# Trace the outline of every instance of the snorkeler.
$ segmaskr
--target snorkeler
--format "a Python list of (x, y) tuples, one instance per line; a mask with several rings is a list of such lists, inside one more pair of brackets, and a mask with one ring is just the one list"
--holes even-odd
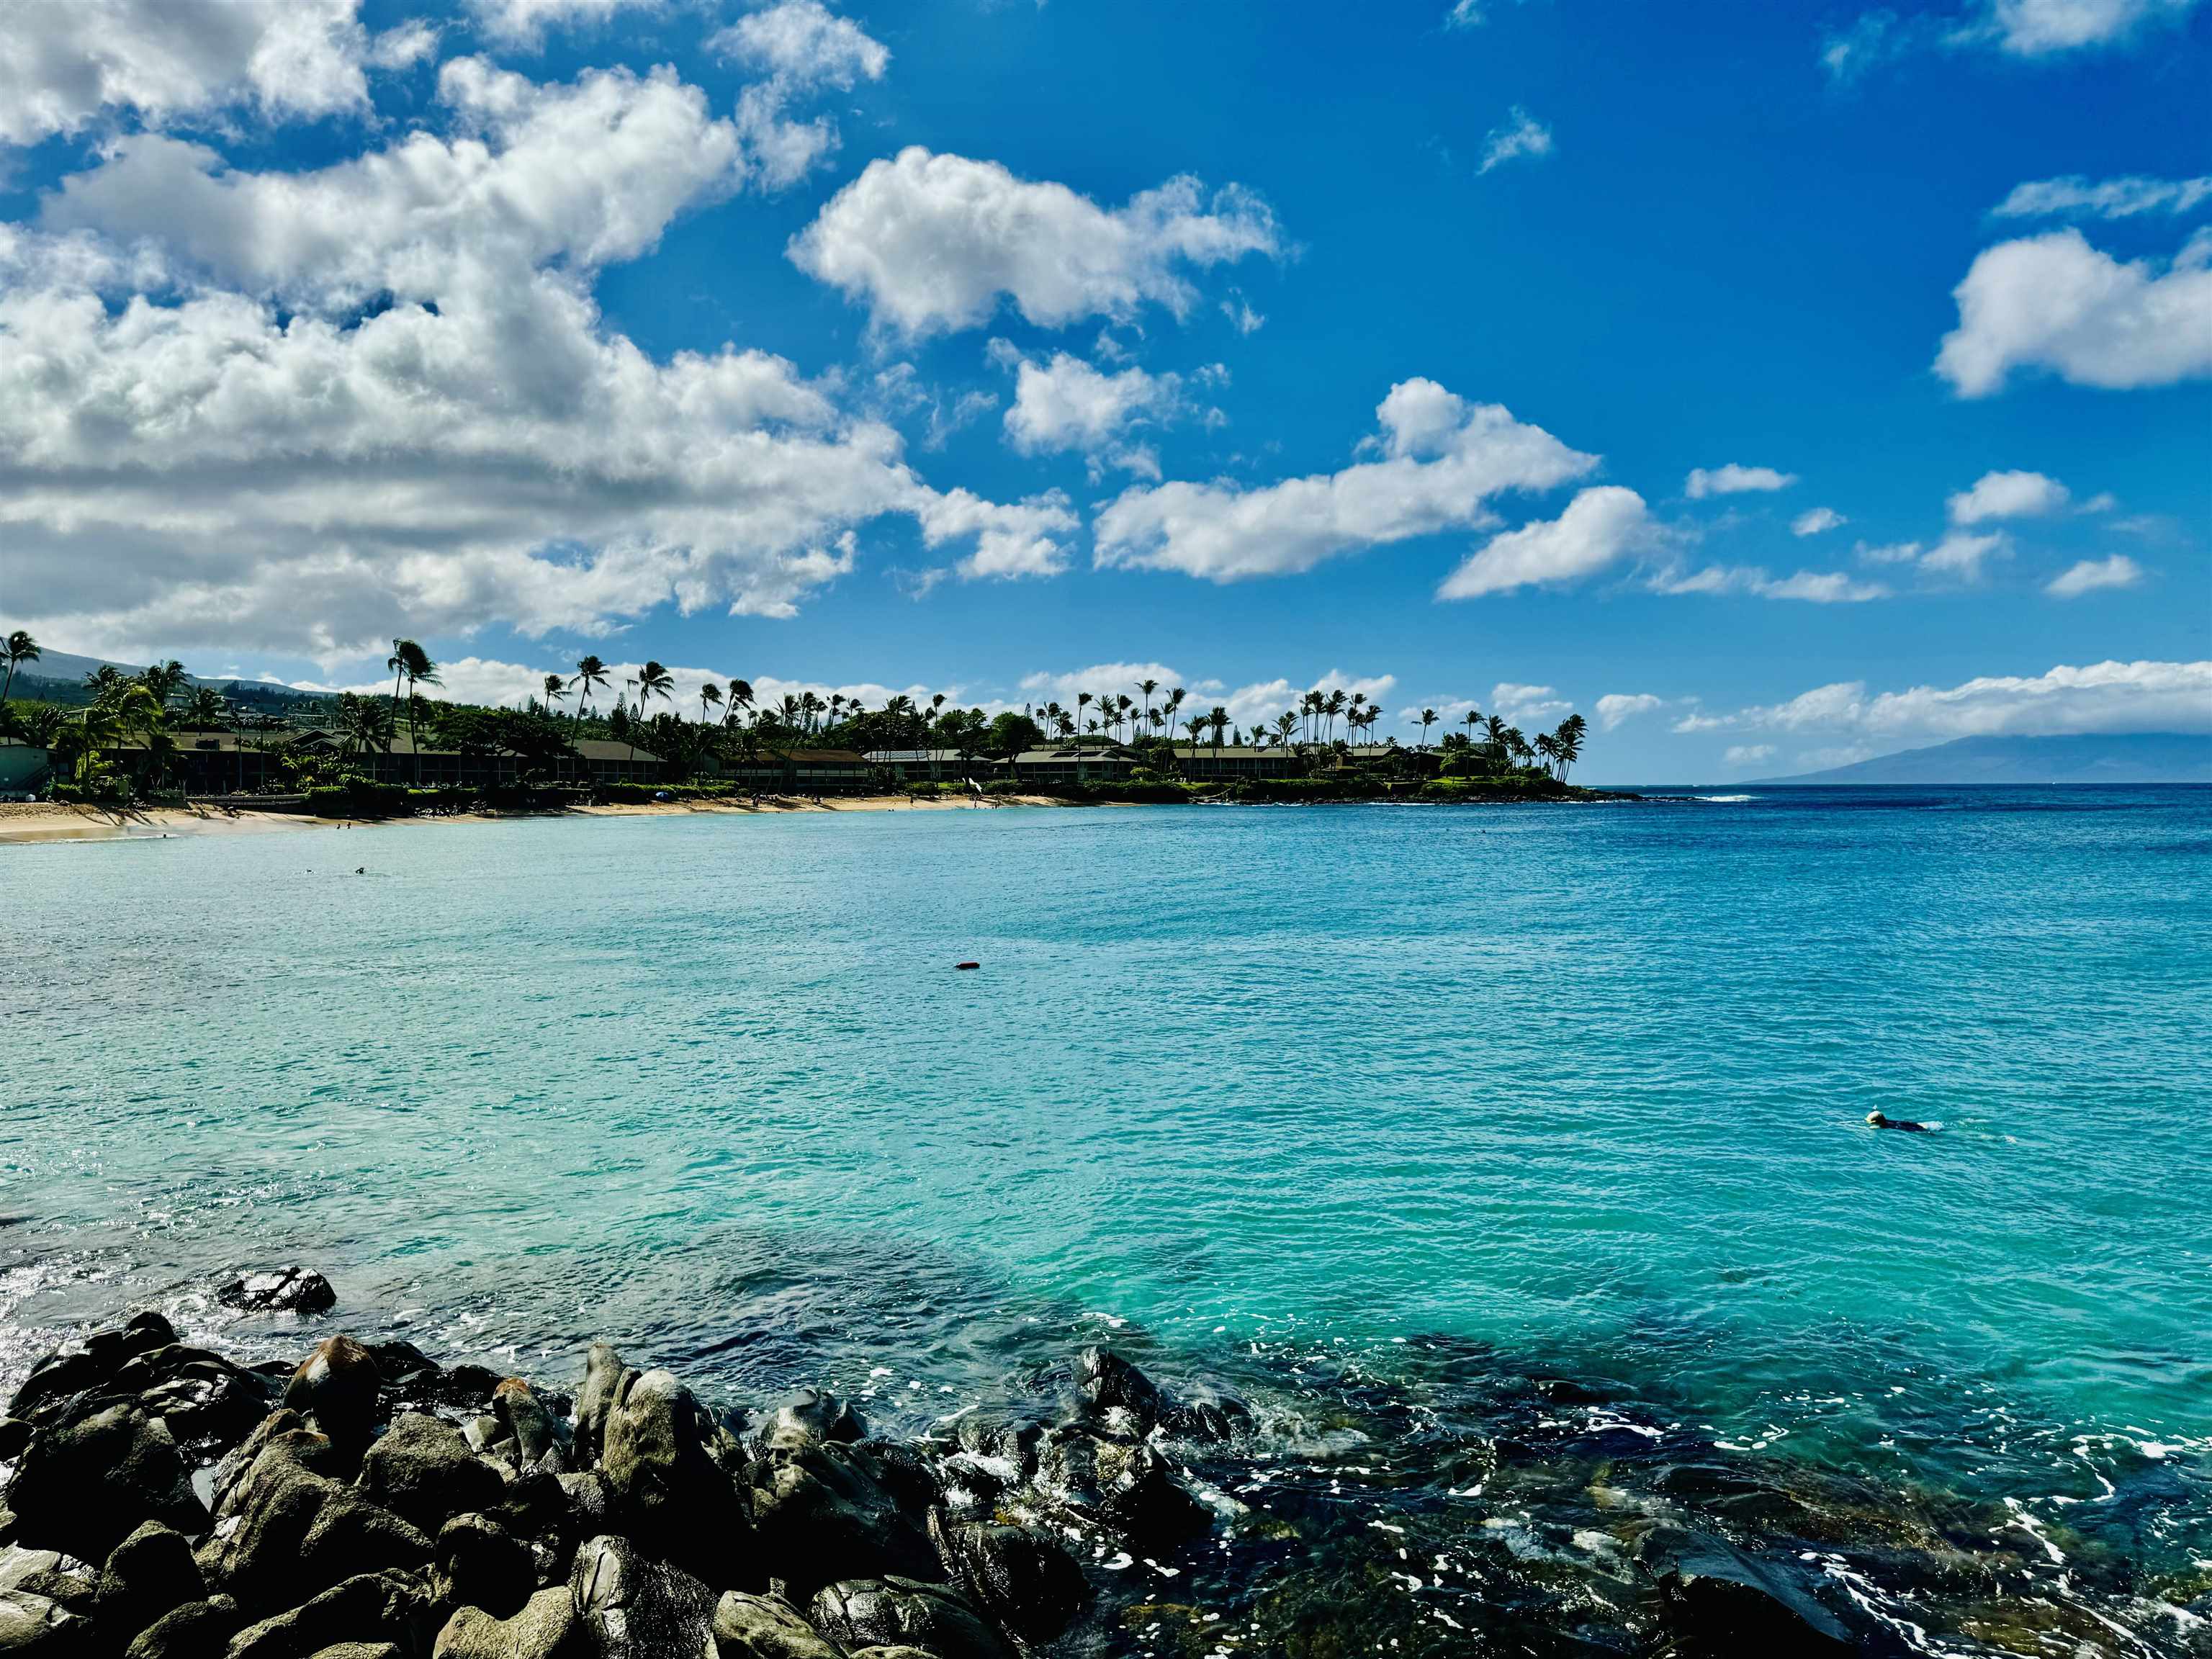
[(1910, 1132), (1929, 1133), (1931, 1126), (1911, 1120), (1893, 1120), (1878, 1110), (1868, 1113), (1866, 1121), (1871, 1127)]

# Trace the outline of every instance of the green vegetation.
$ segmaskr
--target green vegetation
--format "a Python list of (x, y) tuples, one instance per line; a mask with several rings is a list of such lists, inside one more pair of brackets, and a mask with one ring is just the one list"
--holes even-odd
[[(579, 659), (573, 676), (549, 675), (523, 708), (488, 708), (425, 696), (442, 683), (439, 668), (416, 641), (395, 639), (386, 665), (393, 676), (390, 694), (297, 696), (282, 716), (235, 687), (197, 686), (175, 660), (131, 675), (107, 665), (68, 688), (68, 699), (0, 700), (0, 733), (47, 751), (56, 797), (114, 804), (173, 795), (189, 776), (194, 790), (288, 795), (319, 812), (372, 817), (476, 805), (565, 804), (586, 791), (605, 800), (731, 797), (772, 781), (815, 793), (809, 768), (847, 787), (905, 787), (918, 798), (939, 793), (1042, 793), (1082, 801), (1540, 800), (1581, 796), (1566, 783), (1587, 734), (1580, 714), (1534, 738), (1469, 705), (1432, 749), (1438, 710), (1420, 710), (1417, 745), (1372, 741), (1385, 711), (1358, 692), (1310, 690), (1273, 720), (1240, 726), (1222, 705), (1186, 712), (1188, 690), (1150, 681), (996, 713), (899, 694), (872, 708), (842, 694), (794, 693), (765, 703), (743, 678), (708, 682), (679, 709), (673, 674), (651, 661), (616, 688), (614, 671), (595, 655)], [(40, 658), (37, 642), (19, 630), (4, 640), (5, 690)], [(862, 780), (852, 756), (890, 755)], [(845, 762), (807, 760), (809, 750), (846, 755)], [(191, 733), (189, 765), (179, 763), (179, 735)]]

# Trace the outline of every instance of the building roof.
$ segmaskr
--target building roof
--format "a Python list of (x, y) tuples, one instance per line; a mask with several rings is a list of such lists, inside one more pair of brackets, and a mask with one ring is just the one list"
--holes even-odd
[(634, 746), (624, 741), (608, 738), (585, 738), (570, 739), (570, 748), (579, 757), (587, 761), (619, 761), (627, 763), (633, 761), (659, 763), (662, 757), (642, 747)]

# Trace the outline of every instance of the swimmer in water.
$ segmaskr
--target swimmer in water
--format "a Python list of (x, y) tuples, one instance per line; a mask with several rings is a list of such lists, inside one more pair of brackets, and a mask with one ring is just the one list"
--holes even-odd
[(1929, 1132), (1929, 1126), (1917, 1121), (1890, 1119), (1878, 1110), (1869, 1113), (1866, 1121), (1871, 1127), (1909, 1132), (1923, 1133)]

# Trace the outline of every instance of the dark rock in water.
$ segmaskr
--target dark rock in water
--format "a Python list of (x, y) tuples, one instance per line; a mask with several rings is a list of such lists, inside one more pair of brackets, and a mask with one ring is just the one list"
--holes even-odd
[(118, 1649), (166, 1614), (184, 1605), (204, 1599), (208, 1592), (189, 1542), (182, 1534), (156, 1522), (148, 1522), (135, 1530), (109, 1553), (100, 1573), (94, 1613), (104, 1642)]
[(866, 1438), (866, 1427), (860, 1414), (848, 1401), (822, 1391), (810, 1389), (799, 1391), (776, 1405), (761, 1439), (764, 1449), (790, 1449), (824, 1442), (854, 1443)]
[(568, 1425), (553, 1413), (524, 1380), (508, 1376), (495, 1384), (491, 1398), (494, 1431), (485, 1449), (519, 1471), (539, 1468), (556, 1473), (565, 1465), (565, 1454), (572, 1438)]
[(380, 1377), (374, 1358), (362, 1344), (344, 1334), (325, 1339), (294, 1372), (282, 1403), (301, 1414), (312, 1426), (341, 1446), (365, 1447), (377, 1424)]
[(505, 1486), (498, 1472), (472, 1452), (460, 1432), (441, 1419), (413, 1412), (395, 1417), (387, 1431), (368, 1448), (362, 1459), (358, 1486), (369, 1498), (427, 1532), (434, 1532), (451, 1516), (497, 1504)]
[(600, 1457), (606, 1419), (629, 1380), (638, 1375), (624, 1364), (617, 1351), (605, 1343), (593, 1343), (587, 1352), (585, 1379), (575, 1402), (576, 1449), (580, 1461), (588, 1467)]
[(1133, 1364), (1109, 1349), (1094, 1346), (1083, 1351), (1077, 1366), (1077, 1387), (1083, 1398), (1112, 1432), (1142, 1438), (1157, 1425), (1167, 1401), (1158, 1388)]
[(28, 1443), (33, 1430), (32, 1425), (27, 1420), (13, 1418), (0, 1418), (0, 1462), (11, 1462), (19, 1456)]
[(1179, 1398), (1162, 1411), (1159, 1429), (1176, 1439), (1203, 1445), (1219, 1445), (1252, 1431), (1255, 1423), (1250, 1407), (1233, 1395), (1211, 1389)]
[(344, 1471), (345, 1460), (327, 1437), (307, 1428), (298, 1413), (283, 1407), (264, 1418), (241, 1443), (225, 1455), (210, 1471), (210, 1506), (218, 1522), (234, 1510), (242, 1482), (271, 1444), (282, 1441), (289, 1459), (322, 1474), (337, 1477)]
[(570, 1579), (570, 1592), (580, 1622), (598, 1641), (598, 1651), (611, 1659), (659, 1659), (659, 1656), (702, 1656), (708, 1650), (717, 1597), (703, 1583), (677, 1568), (647, 1557), (626, 1539), (604, 1536), (587, 1540), (579, 1550)]
[(73, 1423), (58, 1424), (37, 1433), (23, 1453), (5, 1497), (17, 1517), (17, 1534), (32, 1544), (61, 1549), (86, 1560), (100, 1560), (141, 1522), (151, 1520), (196, 1534), (207, 1528), (209, 1515), (191, 1490), (190, 1474), (174, 1438), (163, 1423), (130, 1404), (117, 1404)]
[(919, 1520), (902, 1507), (890, 1480), (891, 1465), (875, 1448), (828, 1442), (766, 1454), (750, 1470), (752, 1516), (760, 1562), (765, 1572), (808, 1592), (838, 1575), (934, 1577), (939, 1567)]
[(845, 1649), (817, 1632), (791, 1604), (779, 1596), (762, 1596), (731, 1590), (717, 1602), (712, 1626), (715, 1659), (846, 1659)]
[(1638, 1560), (1657, 1591), (1656, 1619), (1680, 1659), (1723, 1659), (1749, 1653), (1846, 1654), (1857, 1646), (1848, 1627), (1812, 1594), (1792, 1568), (1761, 1559), (1710, 1536), (1665, 1526), (1647, 1535), (1638, 1547)]
[(892, 1577), (878, 1580), (842, 1581), (823, 1588), (811, 1603), (811, 1621), (817, 1629), (850, 1647), (908, 1645), (921, 1648), (938, 1659), (1013, 1659), (1012, 1650), (988, 1624), (973, 1604), (946, 1586)]
[(335, 1307), (337, 1296), (328, 1280), (318, 1272), (295, 1266), (246, 1273), (218, 1288), (217, 1299), (226, 1306), (252, 1312), (287, 1311), (305, 1314), (318, 1314)]
[(1168, 1461), (1150, 1445), (1102, 1437), (1077, 1425), (1048, 1430), (1039, 1445), (1037, 1485), (1045, 1494), (1148, 1549), (1165, 1547), (1206, 1531), (1212, 1525), (1210, 1510), (1176, 1481)]
[(126, 1648), (124, 1659), (224, 1659), (231, 1636), (240, 1629), (245, 1620), (234, 1599), (219, 1595), (204, 1601), (187, 1603), (168, 1613), (142, 1632)]
[(1592, 1405), (1611, 1403), (1622, 1397), (1619, 1390), (1566, 1378), (1546, 1377), (1533, 1380), (1531, 1386), (1539, 1396), (1553, 1403)]
[(440, 1599), (447, 1604), (476, 1606), (501, 1619), (519, 1613), (538, 1587), (537, 1559), (529, 1544), (489, 1516), (464, 1513), (445, 1522), (436, 1538)]
[(87, 1396), (109, 1390), (119, 1370), (137, 1355), (177, 1344), (176, 1333), (164, 1316), (150, 1312), (134, 1316), (124, 1326), (92, 1334), (81, 1348), (60, 1350), (39, 1360), (9, 1404), (6, 1415), (40, 1428), (66, 1415), (89, 1414), (74, 1408)]
[(396, 1573), (369, 1573), (348, 1578), (293, 1608), (240, 1631), (232, 1640), (226, 1659), (308, 1659), (335, 1645), (360, 1642), (395, 1644), (411, 1652), (427, 1639), (434, 1617), (425, 1589), (410, 1577)]
[(1064, 1630), (1090, 1595), (1090, 1587), (1077, 1563), (1050, 1534), (1036, 1528), (976, 1522), (947, 1524), (939, 1514), (931, 1515), (930, 1534), (948, 1575), (997, 1626), (1028, 1644), (1048, 1642)]
[(314, 1471), (301, 1454), (312, 1456), (316, 1437), (296, 1432), (275, 1437), (226, 1497), (224, 1525), (230, 1528), (200, 1552), (201, 1565), (251, 1613), (264, 1616), (361, 1575), (427, 1565), (432, 1542), (420, 1529), (369, 1500), (356, 1489)]
[(736, 1449), (689, 1389), (664, 1370), (641, 1374), (627, 1371), (605, 1413), (599, 1462), (620, 1529), (653, 1553), (696, 1570), (720, 1584), (735, 1584), (745, 1577), (750, 1522), (748, 1508), (717, 1455), (734, 1457)]

